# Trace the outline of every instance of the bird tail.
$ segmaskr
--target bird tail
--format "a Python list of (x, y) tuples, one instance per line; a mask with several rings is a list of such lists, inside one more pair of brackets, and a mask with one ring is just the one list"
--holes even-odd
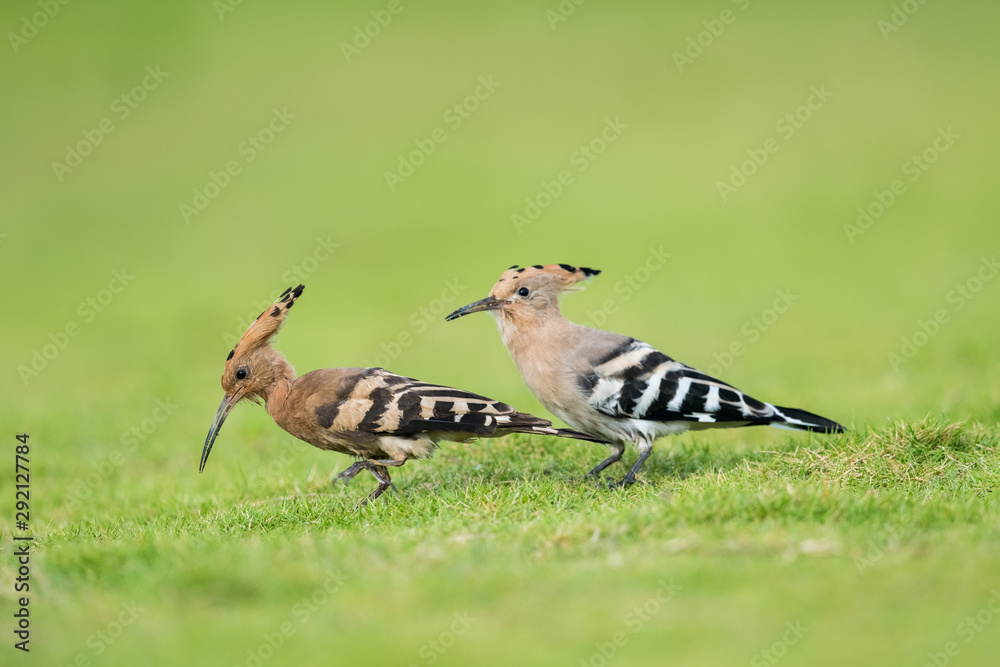
[(570, 438), (604, 444), (612, 444), (608, 440), (596, 437), (571, 429), (552, 428), (555, 436)]
[(842, 433), (847, 429), (833, 421), (807, 411), (795, 408), (772, 406), (776, 417), (769, 425), (781, 428), (827, 433)]
[(607, 440), (601, 439), (578, 431), (553, 427), (550, 421), (525, 413), (518, 412), (510, 418), (509, 422), (499, 425), (507, 433), (523, 433), (543, 435), (549, 435), (576, 439), (605, 444), (610, 444)]

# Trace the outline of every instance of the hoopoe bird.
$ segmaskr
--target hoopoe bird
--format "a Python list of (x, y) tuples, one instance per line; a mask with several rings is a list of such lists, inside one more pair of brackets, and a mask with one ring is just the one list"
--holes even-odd
[(597, 477), (608, 466), (621, 460), (627, 443), (634, 443), (639, 450), (637, 460), (617, 486), (632, 484), (658, 438), (691, 430), (762, 425), (828, 433), (843, 432), (843, 427), (833, 421), (799, 409), (775, 406), (755, 399), (729, 385), (674, 360), (647, 344), (634, 338), (573, 323), (561, 314), (558, 303), (561, 293), (582, 288), (579, 283), (600, 273), (593, 269), (562, 264), (518, 268), (517, 264), (504, 272), (487, 297), (458, 309), (445, 318), (449, 321), (474, 312), (488, 311), (494, 315), (503, 341), (528, 387), (546, 408), (573, 427), (598, 439), (610, 441), (612, 454), (588, 473)]
[(360, 505), (378, 498), (392, 483), (387, 468), (401, 466), (409, 459), (429, 457), (441, 440), (464, 442), (480, 437), (497, 437), (513, 433), (541, 434), (593, 440), (589, 435), (552, 427), (551, 422), (517, 410), (506, 404), (477, 394), (396, 375), (381, 368), (340, 368), (315, 370), (298, 377), (286, 358), (270, 344), (305, 287), (289, 288), (249, 326), (227, 358), (221, 380), (225, 394), (207, 435), (198, 472), (203, 471), (215, 440), (229, 412), (243, 399), (259, 403), (262, 399), (269, 414), (282, 429), (317, 448), (348, 454), (360, 459), (335, 478), (346, 484), (362, 470), (369, 470), (379, 485)]

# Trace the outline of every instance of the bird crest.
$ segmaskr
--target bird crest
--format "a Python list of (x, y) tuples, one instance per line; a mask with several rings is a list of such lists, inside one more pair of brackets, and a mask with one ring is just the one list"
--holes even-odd
[(515, 265), (505, 270), (491, 292), (495, 296), (500, 297), (499, 291), (505, 293), (517, 291), (518, 283), (528, 280), (536, 284), (544, 285), (557, 292), (572, 291), (582, 289), (581, 282), (586, 281), (601, 273), (602, 271), (585, 267), (578, 267), (567, 264), (551, 264), (549, 265), (535, 265), (524, 267)]
[(304, 285), (300, 284), (296, 287), (286, 289), (273, 304), (260, 314), (254, 322), (252, 322), (227, 357), (227, 368), (236, 355), (243, 356), (268, 343), (272, 337), (276, 334), (284, 322), (290, 309), (304, 290)]

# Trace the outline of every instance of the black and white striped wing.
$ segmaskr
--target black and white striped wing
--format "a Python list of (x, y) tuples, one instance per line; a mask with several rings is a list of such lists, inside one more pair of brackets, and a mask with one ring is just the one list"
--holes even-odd
[(501, 436), (514, 432), (549, 435), (601, 442), (606, 442), (593, 436), (566, 429), (554, 428), (550, 421), (517, 410), (508, 404), (477, 394), (445, 386), (431, 384), (391, 373), (381, 368), (315, 370), (301, 377), (302, 390), (307, 396), (319, 427), (349, 441), (382, 436), (413, 438), (430, 433), (433, 439), (465, 440), (470, 436)]
[(380, 369), (371, 369), (372, 375), (369, 379), (375, 384), (367, 396), (371, 403), (356, 429), (379, 435), (410, 436), (428, 432), (443, 433), (450, 432), (482, 436), (489, 436), (500, 430), (551, 426), (550, 422), (517, 411), (510, 405), (473, 393), (444, 386), (429, 384)]
[(579, 385), (593, 408), (607, 416), (664, 422), (679, 421), (739, 425), (767, 424), (780, 419), (773, 406), (754, 399), (731, 386), (672, 359), (645, 343), (629, 338), (609, 354), (595, 361), (594, 370), (579, 377)]

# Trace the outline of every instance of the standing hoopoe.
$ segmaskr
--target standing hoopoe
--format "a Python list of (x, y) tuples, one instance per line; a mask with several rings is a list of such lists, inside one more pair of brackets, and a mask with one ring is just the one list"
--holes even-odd
[(551, 422), (516, 410), (508, 405), (479, 395), (399, 376), (380, 368), (344, 368), (315, 370), (297, 378), (291, 364), (269, 344), (304, 288), (303, 284), (286, 291), (250, 325), (227, 358), (221, 381), (225, 395), (208, 433), (198, 471), (203, 471), (215, 440), (230, 410), (241, 400), (264, 401), (269, 414), (282, 429), (318, 448), (348, 454), (362, 459), (336, 477), (346, 483), (362, 470), (369, 470), (380, 484), (362, 504), (375, 499), (392, 484), (386, 466), (401, 466), (409, 459), (430, 457), (440, 440), (464, 442), (480, 437), (497, 437), (516, 432), (553, 435), (593, 440), (589, 435), (551, 427)]
[(527, 385), (543, 405), (570, 425), (594, 437), (611, 441), (612, 455), (589, 472), (594, 476), (622, 458), (627, 441), (637, 444), (639, 451), (638, 459), (618, 485), (634, 484), (637, 472), (651, 453), (653, 442), (660, 437), (696, 429), (761, 425), (772, 425), (801, 430), (838, 433), (844, 430), (839, 424), (806, 411), (759, 402), (731, 386), (676, 361), (647, 344), (630, 337), (582, 326), (565, 319), (558, 307), (560, 292), (577, 289), (576, 284), (601, 272), (592, 269), (561, 264), (507, 269), (492, 289), (490, 296), (454, 311), (445, 319), (452, 320), (475, 311), (490, 311), (496, 319), (503, 341)]

